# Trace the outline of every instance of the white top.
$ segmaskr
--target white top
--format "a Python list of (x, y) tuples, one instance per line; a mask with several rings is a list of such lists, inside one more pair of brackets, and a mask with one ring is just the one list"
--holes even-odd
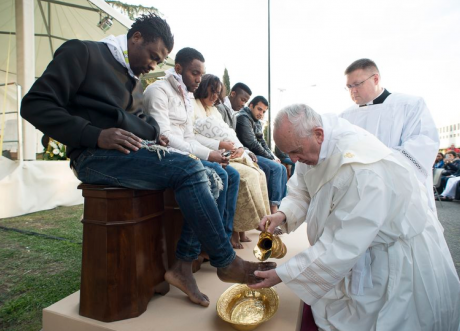
[[(235, 131), (231, 128), (228, 125), (223, 119), (216, 107), (210, 107), (207, 112), (200, 100), (193, 99), (192, 104), (194, 109), (193, 120), (195, 127), (195, 138), (203, 145), (214, 150), (218, 150), (220, 141), (227, 140), (234, 143), (235, 148), (243, 147), (242, 143), (238, 139)], [(200, 133), (197, 133), (196, 126), (196, 121), (199, 119), (210, 118), (211, 121), (205, 122), (205, 124), (210, 127), (206, 130), (200, 130)], [(206, 136), (203, 134), (207, 131), (214, 134)], [(218, 131), (224, 131), (219, 136)], [(225, 139), (220, 138), (225, 134)]]
[(439, 148), (439, 138), (437, 129), (429, 111), (423, 99), (419, 97), (406, 95), (398, 93), (392, 93), (385, 99), (384, 103), (361, 107), (355, 105), (349, 108), (339, 115), (341, 117), (373, 134), (388, 147), (401, 153), (410, 160), (417, 176), (425, 185), (427, 191), (428, 203), (431, 209), (435, 211), (435, 206), (433, 192), (432, 167)]
[[(288, 196), (281, 201), (280, 209), (287, 217), (284, 229), (288, 234), (306, 221), (308, 241), (313, 245), (276, 269), (277, 275), (305, 302), (311, 305), (316, 323), (321, 330), (396, 330), (457, 331), (460, 323), (460, 283), (438, 221), (432, 210), (428, 207), (421, 183), (416, 179), (412, 167), (402, 154), (388, 149), (374, 137), (334, 115), (322, 115), (325, 138), (320, 151), (326, 156), (320, 164), (313, 166), (297, 163), (295, 175), (288, 181)], [(367, 266), (361, 274), (353, 271), (360, 261)], [(357, 295), (353, 288), (357, 284), (359, 289)]]
[(187, 111), (184, 99), (179, 89), (179, 84), (172, 75), (167, 75), (164, 80), (154, 82), (147, 87), (144, 92), (144, 110), (152, 116), (157, 122), (160, 128), (160, 133), (166, 136), (169, 140), (169, 146), (180, 151), (196, 155), (199, 159), (207, 160), (211, 150), (198, 142), (195, 138), (192, 121), (193, 111)]

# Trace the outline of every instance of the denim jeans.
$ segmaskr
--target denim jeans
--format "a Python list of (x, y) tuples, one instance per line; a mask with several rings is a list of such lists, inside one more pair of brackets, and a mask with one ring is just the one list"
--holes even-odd
[(291, 165), (291, 176), (294, 175), (295, 169), (295, 163), (288, 157), (286, 158), (284, 158), (280, 159), (282, 163), (289, 165)]
[(239, 173), (232, 167), (228, 165), (224, 168), (218, 163), (202, 160), (203, 165), (212, 169), (216, 172), (221, 179), (224, 187), (217, 200), (217, 205), (220, 213), (221, 213), (225, 231), (230, 241), (233, 230), (233, 224), (239, 189), (240, 177)]
[(286, 169), (282, 164), (277, 162), (273, 160), (268, 159), (261, 156), (256, 156), (257, 158), (259, 167), (263, 170), (266, 176), (268, 189), (269, 200), (271, 205), (279, 206), (282, 199), (286, 196), (287, 182), (287, 173)]
[(176, 251), (176, 257), (181, 260), (191, 262), (198, 257), (199, 251), (194, 250), (194, 245), (197, 239), (209, 255), (211, 264), (215, 267), (226, 267), (235, 259), (235, 253), (225, 232), (215, 201), (211, 195), (207, 177), (202, 163), (185, 155), (174, 153), (161, 154), (161, 160), (157, 153), (148, 151), (144, 149), (128, 154), (124, 154), (115, 150), (87, 149), (74, 161), (73, 165), (81, 181), (88, 184), (95, 184), (117, 186), (135, 189), (158, 190), (169, 188), (174, 190), (176, 199), (184, 216), (184, 223), (192, 229), (192, 237), (182, 233)]

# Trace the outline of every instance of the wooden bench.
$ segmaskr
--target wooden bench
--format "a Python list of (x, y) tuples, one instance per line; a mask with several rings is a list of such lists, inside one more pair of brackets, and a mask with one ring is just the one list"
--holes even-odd
[[(80, 184), (84, 200), (82, 269), (81, 276), (80, 303), (80, 315), (101, 321), (109, 322), (136, 317), (143, 313), (154, 293), (166, 294), (169, 290), (169, 285), (164, 279), (164, 273), (174, 261), (174, 255), (182, 224), (182, 217), (175, 201), (173, 192), (169, 190), (165, 192), (161, 191), (138, 190), (92, 185)], [(165, 197), (167, 202), (165, 207)]]

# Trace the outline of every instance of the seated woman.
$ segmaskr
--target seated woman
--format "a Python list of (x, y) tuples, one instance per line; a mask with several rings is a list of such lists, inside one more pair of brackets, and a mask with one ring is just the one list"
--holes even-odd
[(193, 119), (195, 134), (195, 138), (203, 145), (211, 149), (216, 150), (223, 148), (231, 153), (230, 160), (232, 167), (236, 169), (240, 175), (240, 183), (235, 216), (233, 226), (232, 244), (234, 248), (243, 248), (241, 242), (246, 242), (251, 240), (245, 236), (245, 231), (257, 228), (260, 219), (266, 215), (270, 214), (270, 210), (268, 198), (268, 191), (264, 172), (259, 169), (246, 154), (242, 145), (236, 136), (236, 132), (224, 122), (220, 113), (214, 105), (218, 99), (223, 86), (218, 77), (206, 73), (202, 78), (201, 84), (194, 93), (195, 99), (192, 103), (194, 108), (194, 115)]
[(434, 164), (433, 167), (434, 168), (444, 168), (444, 157), (445, 157), (443, 153), (438, 153)]

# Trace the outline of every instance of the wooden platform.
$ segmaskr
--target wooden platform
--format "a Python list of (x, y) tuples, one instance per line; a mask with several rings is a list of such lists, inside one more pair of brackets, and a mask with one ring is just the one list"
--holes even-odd
[[(79, 308), (79, 291), (43, 310), (43, 331), (140, 331), (213, 330), (234, 330), (231, 326), (220, 319), (216, 312), (216, 303), (219, 297), (232, 284), (220, 282), (216, 274), (216, 270), (206, 262), (199, 272), (195, 274), (200, 290), (209, 296), (211, 303), (207, 309), (191, 303), (183, 293), (173, 286), (166, 296), (155, 295), (149, 303), (146, 312), (136, 318), (109, 323), (101, 322), (83, 317), (78, 314)], [(276, 289), (280, 298), (280, 308), (271, 320), (265, 325), (259, 326), (258, 330), (271, 330), (296, 331), (300, 329), (301, 314), (302, 308), (300, 300), (285, 284), (278, 284)], [(288, 250), (286, 257), (280, 260), (274, 260), (279, 264), (308, 247), (305, 224), (295, 232), (289, 235), (282, 235), (282, 239)], [(252, 261), (256, 260), (252, 253), (252, 250), (260, 233), (254, 230), (247, 234), (252, 239), (252, 243), (244, 243), (245, 250), (237, 250), (237, 254), (243, 258)]]

